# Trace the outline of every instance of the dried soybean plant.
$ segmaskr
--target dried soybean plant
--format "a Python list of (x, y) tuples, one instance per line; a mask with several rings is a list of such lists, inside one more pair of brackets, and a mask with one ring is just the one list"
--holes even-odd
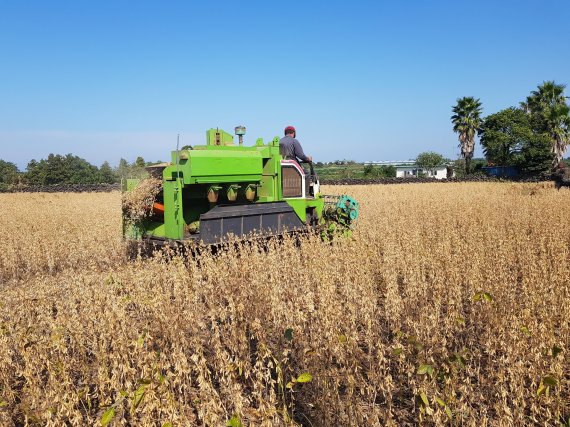
[(34, 194), (26, 193), (0, 194), (0, 203), (3, 207), (2, 229), (4, 234), (4, 245), (0, 253), (0, 284), (7, 284), (9, 280), (25, 280), (34, 275), (53, 275), (65, 270), (103, 270), (124, 261), (124, 253), (120, 223), (121, 206), (120, 193), (40, 193)]
[(162, 180), (155, 178), (148, 178), (143, 180), (134, 188), (124, 193), (122, 197), (122, 203), (123, 215), (128, 222), (135, 223), (139, 222), (148, 216), (152, 211), (152, 207), (155, 201), (156, 197), (162, 190)]
[[(120, 240), (120, 195), (32, 195), (32, 201), (10, 195), (2, 196), (6, 206), (28, 207), (37, 220), (9, 221), (6, 227), (14, 238), (8, 244), (20, 254), (0, 253), (0, 273), (4, 279), (0, 316), (0, 425), (267, 425), (566, 425), (570, 414), (570, 303), (570, 229), (558, 227), (570, 221), (570, 211), (551, 208), (570, 202), (570, 193), (528, 184), (480, 183), (329, 187), (326, 193), (350, 193), (361, 202), (362, 215), (353, 237), (324, 244), (316, 237), (257, 245), (229, 245), (221, 252), (183, 259), (158, 255), (128, 263), (116, 261)], [(41, 250), (23, 251), (33, 245), (22, 229), (33, 229)], [(90, 218), (90, 226), (74, 226), (67, 214)], [(54, 209), (33, 209), (31, 202)]]

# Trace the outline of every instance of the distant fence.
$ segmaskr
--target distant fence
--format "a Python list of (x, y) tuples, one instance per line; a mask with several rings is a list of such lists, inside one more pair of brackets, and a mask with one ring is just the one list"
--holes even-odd
[(488, 166), (481, 169), (488, 175), (497, 177), (501, 177), (514, 178), (519, 176), (519, 172), (517, 168), (513, 166)]
[(358, 178), (336, 179), (329, 179), (321, 180), (321, 184), (326, 185), (348, 185), (395, 184), (439, 183), (480, 182), (536, 182), (553, 181), (554, 177), (550, 176), (530, 177), (499, 177), (480, 175), (461, 178), (450, 178), (440, 179), (424, 177), (414, 177), (406, 178), (402, 177), (394, 178)]
[(55, 185), (32, 186), (16, 186), (3, 189), (0, 191), (12, 193), (21, 192), (32, 193), (43, 192), (47, 193), (68, 192), (76, 193), (85, 192), (111, 192), (120, 190), (120, 184), (53, 184)]

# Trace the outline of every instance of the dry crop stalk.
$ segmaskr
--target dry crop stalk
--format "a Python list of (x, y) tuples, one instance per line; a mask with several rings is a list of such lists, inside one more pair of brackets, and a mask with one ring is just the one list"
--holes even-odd
[[(0, 195), (5, 211), (3, 227), (10, 238), (0, 256), (1, 299), (0, 304), (0, 424), (95, 425), (113, 404), (115, 423), (146, 425), (223, 425), (232, 418), (246, 425), (286, 425), (294, 422), (318, 425), (403, 425), (425, 421), (434, 425), (459, 424), (555, 425), (570, 413), (570, 371), (568, 355), (570, 342), (570, 247), (569, 210), (557, 208), (570, 202), (570, 192), (535, 184), (466, 183), (350, 187), (351, 193), (362, 202), (362, 218), (353, 238), (322, 245), (317, 238), (262, 247), (229, 247), (214, 257), (204, 254), (198, 259), (156, 258), (126, 262), (121, 255), (121, 194)], [(276, 360), (285, 384), (307, 372), (313, 381), (293, 386), (287, 420), (279, 392)], [(331, 187), (326, 192), (342, 194), (347, 188)], [(90, 218), (88, 225), (69, 218)]]
[(162, 189), (162, 180), (155, 178), (148, 178), (143, 180), (133, 189), (123, 194), (122, 199), (122, 206), (124, 215), (127, 221), (134, 223), (139, 222), (150, 215), (156, 197)]

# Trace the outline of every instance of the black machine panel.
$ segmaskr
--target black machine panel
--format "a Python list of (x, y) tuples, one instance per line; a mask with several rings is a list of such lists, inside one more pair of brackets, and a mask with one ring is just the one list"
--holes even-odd
[(304, 228), (304, 224), (295, 213), (292, 207), (285, 202), (275, 202), (273, 203), (265, 203), (241, 205), (219, 205), (200, 216), (200, 232), (199, 239), (208, 244), (218, 243), (224, 239), (227, 235), (232, 234), (237, 237), (249, 235), (254, 233), (263, 236), (279, 235), (291, 231)]

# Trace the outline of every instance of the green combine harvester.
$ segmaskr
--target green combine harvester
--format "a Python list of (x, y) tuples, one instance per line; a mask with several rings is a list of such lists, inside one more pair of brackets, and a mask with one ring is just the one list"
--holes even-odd
[[(235, 127), (239, 140), (239, 145), (235, 145), (233, 135), (219, 129), (211, 129), (206, 132), (206, 145), (183, 148), (172, 152), (171, 162), (157, 165), (147, 168), (157, 187), (150, 206), (146, 206), (145, 214), (133, 221), (123, 205), (123, 234), (131, 245), (149, 247), (175, 246), (181, 243), (194, 242), (209, 245), (222, 243), (232, 238), (246, 239), (253, 236), (270, 237), (302, 232), (317, 231), (328, 233), (349, 231), (358, 216), (358, 203), (349, 196), (325, 196), (320, 193), (318, 178), (310, 164), (310, 171), (306, 172), (296, 161), (282, 159), (279, 148), (279, 139), (275, 138), (267, 145), (259, 138), (254, 146), (243, 146), (244, 126)], [(128, 179), (123, 189), (127, 194), (142, 188), (146, 180)]]

